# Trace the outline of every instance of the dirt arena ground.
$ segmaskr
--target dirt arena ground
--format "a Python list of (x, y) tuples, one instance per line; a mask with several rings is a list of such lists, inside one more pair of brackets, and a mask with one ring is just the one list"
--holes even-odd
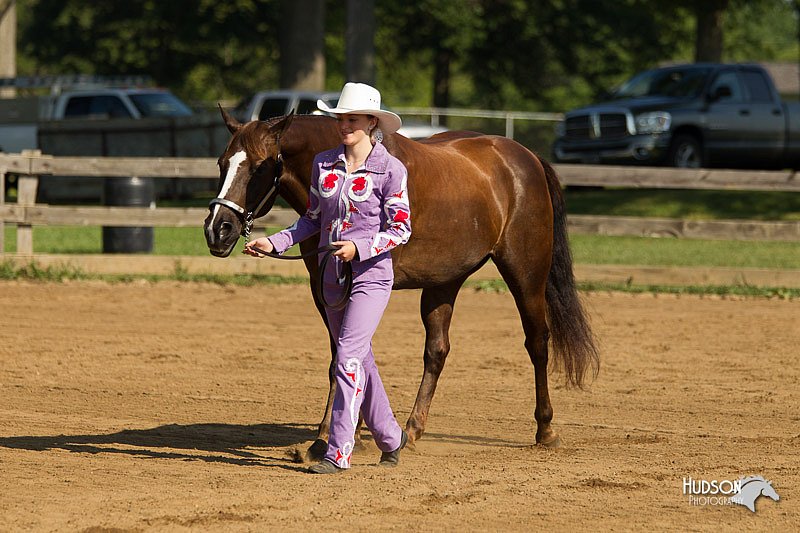
[[(800, 301), (709, 298), (595, 293), (583, 295), (602, 346), (602, 371), (588, 392), (551, 387), (556, 426), (564, 445), (556, 451), (534, 447), (532, 367), (523, 348), (520, 324), (510, 295), (462, 291), (452, 327), (452, 350), (435, 398), (426, 434), (413, 451), (404, 452), (398, 469), (375, 468), (378, 452), (373, 443), (354, 457), (352, 471), (338, 476), (309, 476), (291, 457), (312, 442), (326, 392), (326, 339), (304, 286), (223, 287), (205, 284), (76, 282), (61, 284), (0, 282), (0, 531), (161, 531), (456, 530), (755, 530), (788, 531), (800, 524)], [(422, 333), (416, 292), (397, 292), (374, 341), (378, 363), (398, 418), (405, 423), (421, 376)], [(702, 480), (736, 479), (749, 473), (771, 479), (781, 501), (759, 498), (756, 514), (741, 506), (692, 505), (682, 491), (683, 478)]]

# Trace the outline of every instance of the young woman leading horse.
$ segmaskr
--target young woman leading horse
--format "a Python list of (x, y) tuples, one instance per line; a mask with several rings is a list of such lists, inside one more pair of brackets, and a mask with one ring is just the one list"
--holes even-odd
[(263, 252), (284, 252), (296, 243), (318, 235), (320, 245), (335, 245), (334, 262), (325, 262), (321, 272), (324, 301), (331, 302), (340, 291), (343, 266), (339, 261), (352, 264), (350, 293), (343, 305), (325, 305), (328, 327), (336, 349), (335, 378), (336, 386), (327, 452), (324, 460), (312, 466), (308, 471), (319, 474), (336, 473), (349, 468), (360, 412), (375, 437), (375, 442), (382, 451), (380, 465), (395, 466), (408, 438), (394, 417), (372, 353), (372, 338), (390, 298), (393, 279), (391, 250), (407, 242), (411, 234), (410, 209), (406, 187), (407, 173), (402, 163), (388, 153), (379, 140), (397, 130), (402, 122), (395, 113), (380, 109), (380, 93), (372, 87), (359, 83), (346, 83), (336, 108), (324, 110), (335, 114), (342, 143), (339, 147), (317, 154), (312, 168), (308, 207), (304, 215), (291, 227), (268, 238), (264, 237), (246, 243), (244, 252), (256, 257), (263, 257)]
[[(408, 243), (391, 250), (395, 289), (422, 288), (421, 313), (425, 330), (424, 371), (419, 390), (405, 429), (412, 443), (422, 436), (436, 386), (450, 348), (449, 328), (456, 297), (465, 280), (491, 258), (512, 293), (521, 318), (527, 352), (534, 366), (536, 443), (556, 447), (560, 440), (551, 425), (553, 413), (548, 390), (548, 345), (552, 345), (554, 360), (570, 384), (580, 386), (588, 374), (596, 374), (600, 362), (590, 327), (576, 290), (566, 228), (566, 215), (559, 182), (551, 165), (510, 139), (467, 132), (447, 132), (418, 143), (393, 133), (382, 140), (386, 150), (404, 164), (408, 172), (407, 191), (413, 214), (413, 233)], [(233, 136), (220, 159), (220, 188), (204, 227), (210, 253), (222, 257), (229, 256), (241, 233), (249, 232), (247, 220), (267, 213), (279, 193), (299, 215), (306, 212), (314, 155), (341, 143), (335, 118), (320, 116), (286, 116), (266, 122), (239, 123), (222, 110), (223, 119)], [(335, 383), (335, 342), (329, 374), (331, 389), (317, 438), (307, 454), (318, 461), (326, 453)], [(320, 275), (315, 256), (305, 260), (313, 286)], [(316, 244), (308, 241), (300, 243), (301, 252), (312, 254)], [(317, 290), (313, 299), (328, 324)]]

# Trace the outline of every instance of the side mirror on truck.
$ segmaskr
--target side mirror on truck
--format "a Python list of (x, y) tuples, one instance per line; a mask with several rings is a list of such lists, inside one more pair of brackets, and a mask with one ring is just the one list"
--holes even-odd
[(715, 102), (721, 100), (725, 98), (730, 98), (732, 95), (732, 91), (729, 85), (720, 85), (709, 95), (708, 100), (711, 102)]

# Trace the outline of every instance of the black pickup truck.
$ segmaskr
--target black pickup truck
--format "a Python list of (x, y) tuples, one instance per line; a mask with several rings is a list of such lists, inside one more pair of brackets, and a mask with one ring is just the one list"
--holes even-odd
[(684, 167), (767, 168), (800, 168), (800, 103), (782, 102), (771, 78), (763, 67), (751, 64), (718, 64), (698, 63), (666, 67), (642, 72), (622, 85), (603, 102), (568, 112), (558, 127), (553, 152), (555, 161), (569, 163), (651, 164)]

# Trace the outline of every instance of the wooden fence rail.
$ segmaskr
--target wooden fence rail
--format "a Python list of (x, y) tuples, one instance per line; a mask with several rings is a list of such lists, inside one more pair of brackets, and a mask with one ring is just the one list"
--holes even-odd
[[(679, 169), (675, 168), (597, 165), (557, 164), (555, 167), (563, 184), (578, 186), (610, 186), (643, 188), (703, 189), (778, 191), (800, 192), (800, 176), (793, 170), (776, 171), (709, 169)], [(217, 178), (219, 175), (215, 159), (210, 158), (76, 157), (58, 157), (43, 155), (0, 154), (0, 172), (24, 175), (37, 175), (49, 174), (62, 176), (113, 177), (201, 178)]]
[[(216, 160), (212, 158), (58, 157), (30, 153), (26, 154), (0, 154), (0, 254), (4, 249), (3, 224), (17, 224), (17, 254), (33, 255), (32, 225), (200, 227), (208, 212), (203, 208), (169, 208), (53, 206), (35, 203), (38, 175), (95, 177), (218, 178)], [(586, 186), (609, 186), (651, 188), (788, 191), (800, 192), (800, 179), (794, 171), (763, 171), (572, 165), (555, 165), (563, 185)], [(622, 236), (665, 236), (691, 238), (800, 241), (800, 222), (770, 222), (731, 220), (699, 221), (659, 218), (571, 215), (569, 230), (574, 233)], [(297, 215), (286, 209), (274, 209), (256, 222), (257, 227), (289, 225)], [(17, 204), (4, 203), (4, 179), (7, 174), (19, 175)]]

